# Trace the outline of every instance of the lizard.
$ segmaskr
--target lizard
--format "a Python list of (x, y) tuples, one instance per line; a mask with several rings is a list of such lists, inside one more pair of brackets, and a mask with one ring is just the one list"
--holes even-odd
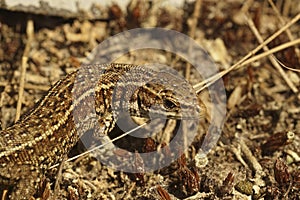
[[(88, 130), (93, 129), (96, 125), (100, 128), (96, 134), (108, 134), (115, 127), (118, 116), (118, 112), (125, 111), (129, 112), (131, 116), (149, 118), (149, 112), (153, 112), (157, 115), (163, 115), (168, 118), (177, 119), (181, 119), (183, 115), (180, 110), (183, 108), (189, 110), (196, 110), (200, 115), (204, 115), (205, 111), (205, 106), (199, 98), (193, 96), (194, 92), (187, 81), (179, 82), (174, 81), (171, 83), (177, 87), (177, 93), (182, 96), (176, 96), (172, 90), (167, 88), (162, 84), (157, 82), (170, 81), (174, 76), (167, 73), (163, 73), (158, 77), (155, 71), (150, 68), (145, 69), (143, 66), (128, 64), (116, 64), (101, 64), (87, 65), (82, 67), (84, 70), (79, 69), (66, 75), (66, 77), (60, 80), (53, 85), (42, 99), (38, 101), (33, 109), (26, 114), (16, 123), (0, 132), (0, 184), (13, 187), (10, 196), (11, 200), (29, 199), (36, 193), (38, 183), (42, 175), (53, 165), (61, 162), (63, 158), (72, 148), (77, 142), (82, 134)], [(133, 74), (131, 80), (120, 81), (126, 74), (130, 74), (134, 70), (138, 75)], [(90, 116), (90, 106), (86, 102), (92, 102), (92, 107), (95, 111), (93, 116)], [(126, 102), (122, 101), (131, 92), (132, 95)], [(147, 77), (147, 83), (142, 83), (142, 77)], [(113, 100), (115, 103), (116, 109), (113, 108)], [(92, 89), (90, 81), (94, 81)], [(116, 85), (120, 83), (117, 91)], [(92, 74), (97, 70), (97, 75)], [(88, 120), (93, 121), (88, 124)], [(184, 100), (179, 101), (180, 97)]]

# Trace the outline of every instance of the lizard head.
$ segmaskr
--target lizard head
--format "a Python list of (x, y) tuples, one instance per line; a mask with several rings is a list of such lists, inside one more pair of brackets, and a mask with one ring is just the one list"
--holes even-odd
[(115, 111), (115, 115), (118, 116), (118, 113), (126, 113), (133, 117), (148, 118), (167, 118), (171, 119), (196, 118), (201, 118), (205, 113), (205, 107), (201, 100), (199, 99), (190, 83), (180, 76), (171, 71), (157, 70), (151, 68), (141, 67), (137, 67), (119, 76), (116, 85), (114, 88), (112, 100), (112, 107)]
[[(133, 116), (149, 118), (152, 117), (159, 117), (163, 116), (171, 119), (175, 119), (192, 118), (201, 117), (205, 112), (205, 107), (201, 100), (190, 90), (186, 88), (184, 84), (179, 85), (176, 90), (168, 88), (164, 85), (157, 83), (153, 83), (149, 82), (151, 83), (147, 83), (136, 90), (135, 94), (132, 96), (130, 104), (130, 112)], [(195, 116), (195, 113), (199, 114), (201, 116)]]

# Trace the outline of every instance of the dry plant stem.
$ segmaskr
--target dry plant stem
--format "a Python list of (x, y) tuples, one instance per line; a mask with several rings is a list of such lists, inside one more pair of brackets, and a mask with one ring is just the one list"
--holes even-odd
[(214, 193), (209, 192), (209, 193), (202, 192), (202, 193), (199, 192), (194, 195), (184, 199), (185, 200), (196, 200), (208, 198)]
[(298, 72), (300, 72), (300, 70), (289, 67), (288, 67), (283, 63), (277, 59), (276, 58), (275, 56), (274, 59), (276, 59), (276, 60), (282, 67), (287, 69), (291, 71)]
[(195, 33), (197, 25), (198, 19), (200, 17), (202, 2), (202, 0), (198, 0), (195, 2), (195, 6), (193, 14), (191, 19), (190, 26), (190, 31), (189, 35), (192, 39), (193, 38), (195, 37)]
[(289, 22), (286, 25), (276, 32), (253, 50), (248, 53), (248, 54), (235, 64), (223, 71), (193, 86), (197, 93), (201, 91), (205, 88), (209, 86), (222, 77), (231, 71), (239, 67), (243, 66), (261, 58), (262, 57), (266, 56), (286, 48), (293, 45), (300, 43), (300, 40), (298, 39), (291, 42), (289, 42), (274, 48), (268, 52), (263, 53), (250, 59), (249, 58), (259, 51), (261, 48), (270, 42), (284, 31), (289, 27), (295, 23), (300, 19), (300, 13), (297, 15)]
[(243, 139), (240, 139), (239, 143), (241, 147), (241, 149), (242, 151), (249, 163), (251, 168), (255, 171), (257, 177), (258, 174), (258, 176), (262, 175), (263, 171), (262, 172), (262, 167), (255, 157), (255, 155), (254, 157), (251, 151), (245, 143)]
[(235, 69), (238, 69), (251, 63), (258, 60), (263, 58), (267, 56), (280, 51), (284, 49), (288, 48), (297, 44), (300, 44), (300, 38), (293, 41), (285, 43), (270, 50), (270, 51), (262, 53), (258, 55), (252, 57), (240, 64), (236, 65), (236, 64), (231, 67), (230, 68), (219, 73), (193, 86), (197, 93), (201, 92), (202, 90), (211, 85), (219, 79), (223, 77), (223, 76), (227, 74), (231, 71)]
[[(285, 21), (279, 12), (273, 1), (274, 0), (268, 0), (269, 3), (276, 14), (276, 15), (278, 18), (280, 22), (280, 26), (281, 25), (283, 26), (285, 23)], [(290, 41), (293, 41), (294, 39), (294, 38), (290, 30), (288, 29), (286, 29), (286, 33)], [(300, 51), (298, 47), (296, 45), (295, 48), (296, 55), (298, 58), (299, 63), (300, 61)], [(287, 4), (287, 1), (286, 2)]]
[[(30, 89), (34, 90), (47, 91), (49, 90), (50, 86), (44, 85), (36, 85), (28, 83), (25, 83), (24, 85), (24, 89)], [(9, 83), (7, 82), (0, 82), (0, 86), (3, 87), (7, 86)]]
[(3, 193), (2, 198), (1, 196), (1, 200), (6, 200), (8, 198), (6, 198), (8, 194), (8, 190), (4, 190)]
[(284, 16), (288, 16), (289, 12), (291, 8), (291, 6), (294, 6), (291, 4), (293, 0), (285, 0), (282, 2), (284, 2), (282, 11), (283, 15)]
[[(6, 85), (2, 85), (4, 86), (4, 90), (1, 92), (0, 97), (0, 112), (3, 113), (4, 113), (2, 109), (3, 107), (3, 103), (5, 96), (4, 94), (8, 92), (9, 88), (9, 86), (7, 83)], [(0, 130), (5, 129), (3, 128), (7, 128), (3, 126), (2, 121), (0, 121)]]
[(59, 186), (60, 181), (61, 183), (62, 177), (62, 170), (65, 163), (67, 159), (67, 157), (65, 156), (62, 161), (60, 165), (59, 166), (57, 174), (57, 176), (54, 187), (53, 197), (51, 199), (55, 200), (56, 199), (57, 199), (60, 187)]
[(243, 13), (246, 13), (249, 9), (253, 3), (253, 0), (247, 0), (243, 5), (240, 11)]
[(50, 87), (51, 86), (43, 85), (36, 85), (28, 83), (25, 83), (24, 88), (27, 89), (37, 90), (44, 91), (48, 91)]
[(24, 53), (22, 57), (22, 61), (20, 78), (20, 82), (18, 94), (18, 99), (16, 111), (15, 121), (18, 121), (20, 117), (23, 98), (24, 88), (25, 80), (26, 68), (28, 59), (28, 55), (30, 50), (30, 46), (32, 42), (33, 39), (34, 29), (33, 21), (31, 20), (30, 19), (27, 23), (27, 27), (26, 31), (28, 39), (25, 48)]
[(295, 45), (300, 44), (300, 38), (299, 38), (293, 41), (282, 44), (274, 48), (273, 48), (266, 52), (260, 54), (256, 56), (254, 56), (251, 58), (250, 58), (236, 68), (239, 69), (239, 68), (249, 64), (255, 61), (265, 57), (272, 54), (280, 51)]
[(300, 163), (300, 156), (298, 155), (299, 154), (294, 151), (288, 149), (288, 150), (285, 151), (288, 155), (292, 157), (295, 163)]
[(131, 186), (127, 192), (125, 192), (126, 196), (125, 195), (124, 199), (128, 199), (129, 198), (131, 193), (135, 187), (136, 186), (136, 182), (133, 182)]
[(18, 94), (18, 98), (16, 110), (15, 122), (19, 120), (21, 114), (21, 110), (23, 98), (24, 90), (25, 77), (26, 71), (26, 64), (27, 66), (28, 57), (27, 56), (23, 56), (22, 59), (21, 71), (20, 78), (20, 82)]
[[(270, 61), (279, 72), (288, 85), (295, 94), (296, 92), (297, 94), (298, 90), (294, 84), (293, 84), (284, 71), (274, 57), (274, 55), (272, 54), (268, 56), (268, 57)], [(263, 43), (263, 39), (262, 37), (255, 26), (254, 22), (248, 17), (247, 16), (247, 21), (249, 25), (249, 26), (256, 37), (258, 41), (260, 44)], [(269, 51), (269, 48), (266, 46), (263, 47), (263, 48), (265, 52)]]
[[(94, 184), (89, 180), (79, 180), (82, 182), (77, 184), (82, 185), (86, 185), (91, 188), (95, 191), (98, 191), (98, 189), (96, 185)], [(76, 175), (77, 176), (79, 176), (78, 172)]]
[[(195, 33), (199, 16), (200, 16), (201, 7), (202, 3), (202, 0), (198, 0), (195, 2), (195, 6), (193, 14), (191, 19), (190, 20), (189, 26), (190, 30), (189, 35), (193, 40), (195, 37)], [(188, 81), (190, 78), (191, 64), (188, 62), (186, 66), (186, 69), (185, 76)], [(189, 50), (190, 52), (190, 49)]]
[(241, 164), (245, 167), (249, 167), (248, 166), (242, 157), (241, 153), (241, 149), (239, 148), (237, 148), (233, 146), (231, 146), (230, 150), (234, 153), (238, 161), (242, 163)]

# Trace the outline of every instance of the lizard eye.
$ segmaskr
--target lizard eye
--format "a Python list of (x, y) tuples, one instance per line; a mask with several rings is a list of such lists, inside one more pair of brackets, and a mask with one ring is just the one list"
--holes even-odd
[(170, 100), (166, 99), (164, 99), (163, 102), (163, 106), (167, 109), (172, 109), (176, 107), (176, 104)]

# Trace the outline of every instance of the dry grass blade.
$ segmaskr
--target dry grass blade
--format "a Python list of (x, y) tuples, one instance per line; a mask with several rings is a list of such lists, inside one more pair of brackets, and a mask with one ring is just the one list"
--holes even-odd
[[(268, 0), (269, 3), (276, 14), (278, 19), (279, 19), (280, 23), (282, 26), (286, 23), (284, 19), (279, 12), (273, 1), (274, 0)], [(290, 41), (293, 41), (294, 39), (294, 38), (290, 30), (288, 29), (286, 29), (286, 33)], [(297, 58), (298, 56), (298, 60), (300, 63), (300, 51), (298, 47), (296, 45), (295, 47), (295, 51)]]
[(28, 39), (25, 48), (24, 53), (22, 57), (21, 73), (20, 78), (20, 84), (18, 94), (18, 99), (16, 111), (15, 121), (19, 121), (17, 120), (19, 119), (21, 114), (21, 110), (23, 98), (24, 89), (25, 81), (26, 68), (28, 59), (29, 49), (30, 51), (30, 46), (32, 43), (33, 38), (34, 34), (34, 27), (32, 19), (27, 22), (27, 27), (26, 31)]
[[(297, 94), (298, 90), (291, 80), (289, 79), (287, 75), (284, 71), (280, 66), (279, 64), (272, 54), (268, 56), (268, 57), (270, 61), (278, 71), (286, 82), (287, 84), (295, 94), (296, 92)], [(250, 19), (252, 18), (247, 17), (247, 21), (249, 25), (249, 26), (259, 42), (261, 44), (263, 43), (263, 39), (259, 32), (255, 26), (254, 22)], [(270, 49), (266, 46), (263, 47), (263, 48), (265, 52), (268, 52), (269, 50)]]
[(276, 59), (277, 62), (283, 67), (289, 70), (296, 72), (300, 72), (300, 70), (299, 69), (295, 69), (287, 66), (284, 64), (279, 60), (275, 57), (273, 58)]
[[(291, 42), (288, 42), (274, 48), (267, 52), (265, 52), (256, 56), (253, 56), (254, 55), (266, 45), (269, 43), (284, 31), (299, 20), (300, 18), (300, 14), (297, 14), (292, 20), (279, 30), (276, 32), (253, 50), (248, 53), (248, 54), (235, 64), (223, 71), (193, 86), (197, 93), (201, 91), (205, 88), (213, 84), (213, 83), (227, 74), (231, 71), (238, 68), (257, 60), (276, 52), (280, 51), (281, 50), (297, 44), (300, 43), (300, 39), (297, 39)], [(253, 57), (251, 58), (252, 55)]]
[[(201, 11), (202, 0), (197, 0), (195, 3), (194, 11), (192, 17), (188, 22), (189, 28), (190, 30), (189, 35), (193, 40), (195, 37), (195, 33), (198, 22), (198, 18), (200, 17)], [(186, 66), (186, 69), (185, 76), (188, 81), (190, 78), (191, 66), (192, 65), (188, 62)]]
[(285, 43), (274, 48), (269, 50), (269, 51), (259, 54), (248, 59), (241, 63), (237, 64), (234, 65), (229, 68), (228, 69), (221, 72), (193, 86), (197, 93), (201, 92), (202, 90), (211, 85), (219, 79), (226, 75), (227, 74), (231, 71), (247, 65), (253, 62), (263, 58), (267, 56), (280, 51), (284, 49), (288, 48), (297, 44), (300, 44), (300, 38), (293, 41)]

